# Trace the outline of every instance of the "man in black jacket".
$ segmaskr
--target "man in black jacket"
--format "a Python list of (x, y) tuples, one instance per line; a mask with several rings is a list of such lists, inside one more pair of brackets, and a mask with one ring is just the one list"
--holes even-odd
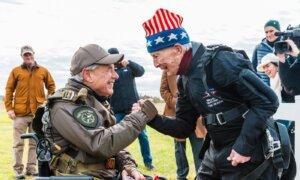
[[(266, 128), (266, 120), (275, 113), (278, 107), (278, 100), (274, 92), (257, 77), (253, 71), (244, 68), (233, 62), (234, 52), (224, 51), (219, 52), (211, 63), (206, 67), (206, 73), (203, 73), (203, 58), (201, 58), (206, 52), (206, 48), (200, 43), (190, 42), (188, 34), (181, 25), (183, 19), (181, 16), (164, 9), (158, 9), (152, 18), (142, 24), (146, 32), (147, 48), (153, 59), (154, 66), (167, 71), (168, 75), (180, 74), (177, 84), (179, 93), (176, 108), (176, 117), (172, 120), (163, 116), (157, 116), (149, 125), (164, 134), (179, 138), (186, 138), (194, 131), (196, 124), (196, 120), (201, 114), (204, 118), (204, 123), (208, 131), (208, 135), (205, 141), (209, 143), (197, 176), (198, 179), (240, 179), (245, 176), (257, 167), (264, 161), (264, 157), (261, 145), (262, 138)], [(271, 163), (261, 175), (261, 179), (278, 179), (276, 170)], [(203, 82), (204, 77), (206, 79), (209, 92), (207, 91)], [(143, 106), (142, 101), (138, 105)]]
[[(140, 77), (144, 74), (145, 70), (142, 66), (130, 60), (123, 59), (119, 64), (116, 64), (115, 69), (119, 77), (116, 81), (114, 85), (114, 92), (110, 99), (110, 103), (112, 107), (112, 109), (115, 114), (116, 120), (118, 124), (126, 115), (131, 114), (131, 106), (139, 100), (139, 96), (136, 87), (135, 78)], [(142, 155), (145, 167), (149, 170), (154, 170), (148, 137), (146, 129), (141, 131), (138, 137), (139, 142)], [(111, 54), (119, 54), (119, 50), (116, 48), (111, 48), (107, 50)]]
[(277, 56), (278, 56), (280, 61), (279, 66), (279, 74), (284, 90), (290, 95), (300, 95), (300, 85), (299, 81), (300, 77), (300, 51), (295, 42), (290, 39), (286, 40), (286, 41), (291, 48), (291, 51), (286, 54), (278, 54), (277, 52)]

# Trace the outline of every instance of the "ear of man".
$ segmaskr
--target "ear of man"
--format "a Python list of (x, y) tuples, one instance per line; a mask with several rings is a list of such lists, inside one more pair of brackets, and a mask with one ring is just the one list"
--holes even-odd
[(90, 70), (89, 70), (85, 68), (83, 68), (81, 72), (82, 74), (83, 81), (86, 82), (90, 83), (93, 82), (93, 79), (92, 79)]

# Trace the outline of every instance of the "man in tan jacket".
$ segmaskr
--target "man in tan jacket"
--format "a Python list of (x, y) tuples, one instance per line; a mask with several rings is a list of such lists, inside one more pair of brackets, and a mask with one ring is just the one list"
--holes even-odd
[[(177, 100), (177, 91), (178, 93), (177, 84), (177, 75), (168, 76), (166, 71), (163, 72), (161, 79), (160, 92), (162, 97), (166, 103), (163, 115), (171, 117), (175, 117), (175, 107)], [(175, 152), (175, 156), (177, 168), (177, 179), (182, 180), (186, 179), (189, 172), (189, 166), (186, 154), (186, 139), (180, 139), (174, 138)], [(202, 120), (200, 117), (197, 121), (196, 131), (190, 135), (189, 138), (191, 145), (194, 160), (195, 168), (195, 173), (199, 169), (201, 162), (199, 158), (199, 153), (203, 143), (203, 139), (206, 134), (206, 129), (202, 124)]]
[[(28, 132), (32, 132), (32, 126), (31, 124), (33, 116), (38, 106), (42, 104), (45, 100), (45, 96), (44, 87), (48, 90), (48, 95), (54, 93), (55, 89), (55, 84), (53, 79), (51, 75), (47, 69), (37, 64), (34, 57), (34, 53), (33, 48), (27, 45), (21, 48), (21, 56), (23, 60), (22, 65), (14, 68), (11, 72), (8, 79), (6, 87), (5, 101), (5, 105), (9, 118), (13, 120), (13, 140), (14, 162), (13, 168), (15, 172), (16, 178), (20, 179), (24, 178), (23, 171), (24, 165), (22, 164), (22, 160), (24, 145), (24, 140), (20, 139), (21, 134), (26, 133), (28, 128)], [(29, 144), (28, 160), (26, 170), (26, 175), (37, 175), (35, 168), (36, 164), (35, 142), (30, 139)]]

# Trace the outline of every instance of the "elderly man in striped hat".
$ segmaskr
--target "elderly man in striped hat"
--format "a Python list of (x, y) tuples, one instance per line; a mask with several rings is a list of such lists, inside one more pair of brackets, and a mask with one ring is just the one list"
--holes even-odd
[[(241, 179), (257, 168), (264, 160), (263, 151), (261, 147), (262, 142), (261, 138), (266, 128), (265, 124), (268, 118), (274, 114), (278, 107), (278, 99), (272, 90), (267, 86), (249, 69), (240, 67), (233, 63), (235, 57), (233, 51), (222, 51), (216, 54), (214, 58), (208, 64), (204, 64), (205, 56), (208, 52), (207, 47), (200, 43), (190, 41), (188, 33), (182, 26), (183, 17), (168, 10), (164, 9), (158, 9), (155, 13), (153, 17), (143, 23), (143, 27), (146, 33), (146, 43), (147, 49), (153, 59), (154, 66), (163, 70), (167, 71), (167, 75), (179, 75), (178, 83), (178, 100), (176, 106), (176, 115), (173, 119), (159, 115), (148, 124), (160, 132), (178, 138), (185, 138), (195, 131), (197, 117), (204, 116), (203, 121), (208, 131), (208, 135), (205, 140), (202, 156), (203, 160), (197, 174), (197, 179)], [(278, 179), (277, 170), (269, 163), (259, 176), (263, 179)], [(244, 79), (251, 79), (251, 81), (244, 81)], [(242, 61), (246, 63), (251, 61)]]

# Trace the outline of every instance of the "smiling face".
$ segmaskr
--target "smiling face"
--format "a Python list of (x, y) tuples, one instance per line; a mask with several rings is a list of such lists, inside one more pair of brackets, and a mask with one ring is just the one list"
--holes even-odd
[(184, 47), (181, 45), (175, 45), (172, 47), (167, 48), (151, 53), (151, 55), (153, 59), (154, 66), (163, 70), (166, 70), (168, 76), (169, 75), (176, 75), (178, 71), (180, 63), (184, 54)]
[(115, 80), (117, 80), (119, 76), (118, 75), (114, 69), (114, 65), (112, 64), (110, 65), (100, 65), (95, 68), (96, 69), (90, 70), (84, 69), (82, 70), (84, 81), (84, 83), (88, 86), (99, 95), (107, 97), (112, 95), (113, 93), (113, 87)]
[(273, 42), (279, 37), (275, 36), (275, 32), (279, 31), (275, 28), (271, 26), (268, 26), (264, 28), (265, 33), (266, 37), (266, 38), (269, 42)]
[(267, 74), (269, 78), (273, 78), (275, 77), (277, 72), (278, 72), (278, 67), (272, 63), (270, 63), (266, 64), (264, 67), (263, 65), (263, 69), (265, 73), (266, 74)]

